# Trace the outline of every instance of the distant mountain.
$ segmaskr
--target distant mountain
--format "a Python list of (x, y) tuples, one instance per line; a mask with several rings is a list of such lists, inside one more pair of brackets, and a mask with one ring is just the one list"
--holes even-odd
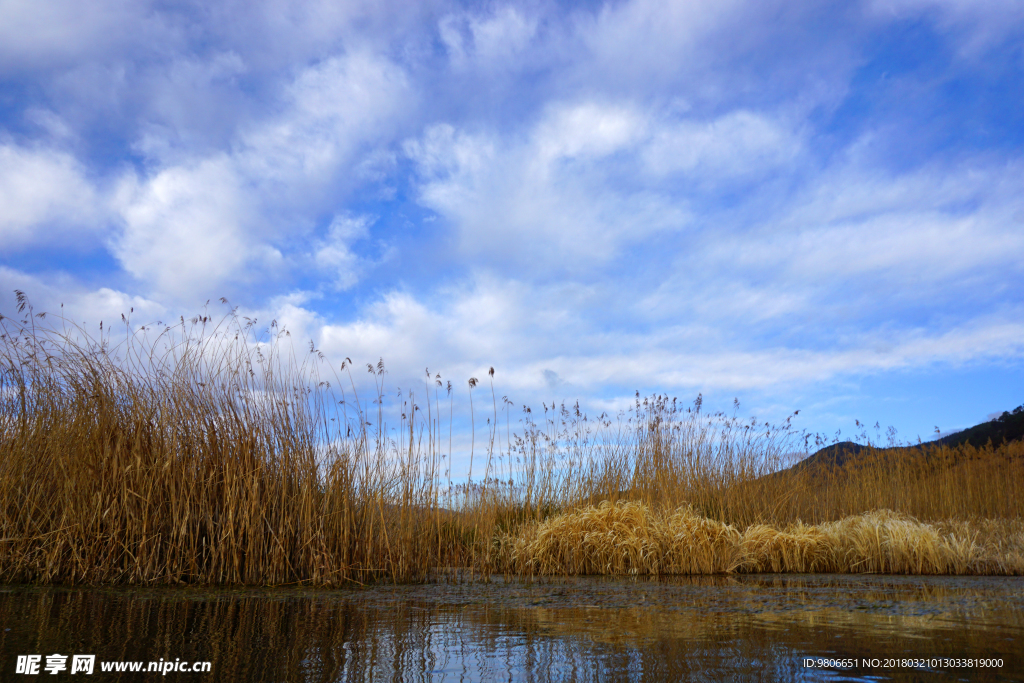
[(990, 441), (995, 445), (1007, 442), (1024, 439), (1024, 405), (1016, 407), (1012, 412), (1005, 412), (997, 419), (977, 425), (929, 443), (953, 446), (968, 444), (977, 447), (983, 446)]
[[(939, 446), (955, 447), (968, 444), (974, 447), (981, 447), (990, 442), (996, 446), (1004, 443), (1024, 439), (1024, 404), (994, 419), (930, 442), (887, 450), (897, 452), (920, 452), (928, 448)], [(868, 447), (857, 443), (847, 441), (830, 445), (821, 449), (790, 468), (794, 471), (821, 466), (842, 466), (853, 457), (868, 449)]]

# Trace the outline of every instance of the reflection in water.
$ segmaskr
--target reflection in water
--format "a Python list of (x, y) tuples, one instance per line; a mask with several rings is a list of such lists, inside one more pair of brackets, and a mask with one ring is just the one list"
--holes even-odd
[[(101, 661), (212, 661), (211, 674), (169, 674), (170, 680), (243, 681), (501, 681), (682, 680), (1024, 680), (1024, 602), (1024, 581), (1017, 578), (757, 575), (650, 580), (575, 578), (532, 583), (446, 584), (368, 588), (363, 590), (50, 588), (11, 586), (0, 588), (0, 680), (30, 679), (14, 675), (17, 654), (94, 654)], [(1002, 657), (1003, 668), (923, 670), (873, 667), (810, 669), (803, 667), (804, 657), (832, 659)], [(98, 670), (89, 680), (149, 680), (157, 674), (102, 673)]]

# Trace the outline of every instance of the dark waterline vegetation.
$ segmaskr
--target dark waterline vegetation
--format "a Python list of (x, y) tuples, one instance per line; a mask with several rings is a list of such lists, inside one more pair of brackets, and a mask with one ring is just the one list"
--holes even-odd
[(452, 385), (426, 372), (423, 394), (406, 393), (392, 427), (385, 420), (383, 363), (367, 367), (376, 389), (371, 403), (361, 402), (348, 358), (335, 373), (313, 346), (301, 361), (287, 353), (286, 333), (272, 324), (268, 339), (253, 336), (255, 323), (229, 315), (217, 324), (204, 315), (175, 325), (132, 327), (126, 318), (117, 338), (107, 328), (96, 337), (63, 319), (36, 314), (19, 294), (21, 319), (0, 319), (0, 580), (8, 583), (336, 585), (382, 581), (413, 582), (444, 576), (568, 574), (694, 574), (744, 572), (883, 572), (941, 574), (1024, 574), (1024, 526), (1017, 484), (1024, 479), (1024, 448), (1020, 443), (924, 447), (914, 453), (868, 445), (843, 463), (790, 468), (789, 454), (808, 444), (788, 426), (745, 422), (661, 396), (638, 399), (627, 417), (590, 419), (575, 407), (545, 407), (543, 419), (524, 407), (513, 429), (510, 404), (473, 378), (468, 386), (491, 399), (485, 427), (472, 412), (475, 480), (455, 486), (450, 478)]

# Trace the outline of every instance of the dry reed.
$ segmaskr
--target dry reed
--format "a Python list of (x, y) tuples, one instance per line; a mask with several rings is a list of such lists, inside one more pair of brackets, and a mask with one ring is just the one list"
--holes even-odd
[(492, 380), (492, 412), (477, 460), (485, 478), (451, 485), (452, 404), (443, 407), (442, 380), (428, 371), (420, 408), (411, 392), (399, 397), (398, 429), (387, 426), (382, 363), (366, 366), (375, 390), (372, 410), (360, 399), (349, 359), (333, 374), (315, 348), (300, 362), (284, 352), (287, 333), (272, 324), (268, 338), (254, 336), (255, 322), (230, 315), (217, 324), (204, 315), (170, 326), (102, 328), (98, 339), (65, 320), (36, 314), (19, 292), (19, 319), (0, 318), (0, 582), (336, 584), (379, 580), (420, 581), (444, 573), (696, 573), (743, 571), (860, 571), (926, 573), (1021, 573), (1023, 564), (1022, 502), (1013, 483), (1024, 480), (1024, 447), (1020, 444), (927, 451), (914, 456), (890, 449), (873, 449), (842, 469), (783, 468), (800, 439), (786, 424), (775, 426), (702, 411), (700, 396), (690, 407), (663, 396), (640, 399), (628, 414), (591, 420), (577, 406), (545, 406), (543, 419), (525, 407), (513, 434), (510, 401), (503, 399), (504, 435)]
[(1001, 543), (978, 543), (976, 534), (967, 523), (947, 525), (946, 530), (888, 510), (878, 510), (817, 525), (797, 523), (781, 528), (767, 524), (754, 524), (741, 531), (730, 525), (696, 515), (689, 507), (657, 512), (638, 502), (604, 503), (563, 514), (529, 528), (521, 528), (517, 536), (504, 539), (502, 545), (513, 573), (535, 573), (545, 575), (625, 574), (642, 575), (786, 572), (933, 574), (1024, 574), (1024, 539), (1019, 524), (989, 522)]
[(610, 503), (606, 501), (596, 507), (592, 506), (554, 517), (532, 528), (521, 528), (517, 537), (505, 540), (506, 550), (516, 573), (562, 574), (576, 575), (585, 574), (714, 574), (734, 571), (741, 563), (740, 535), (734, 527), (694, 514), (690, 508), (681, 508), (667, 515), (654, 514), (646, 505), (633, 502)]

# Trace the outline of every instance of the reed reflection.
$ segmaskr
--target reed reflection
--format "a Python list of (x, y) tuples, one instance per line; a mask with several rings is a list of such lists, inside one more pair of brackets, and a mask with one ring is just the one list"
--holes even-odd
[[(930, 672), (929, 679), (1013, 680), (1024, 663), (1018, 656), (1024, 631), (1024, 600), (1019, 579), (787, 576), (709, 577), (664, 581), (592, 579), (378, 587), (359, 590), (265, 589), (145, 589), (8, 587), (0, 591), (0, 648), (4, 677), (13, 672), (17, 654), (97, 654), (97, 661), (211, 660), (212, 674), (178, 674), (178, 680), (257, 681), (427, 681), (788, 680), (913, 680), (926, 672), (910, 669), (805, 669), (804, 657), (847, 659), (906, 657), (1003, 657), (1002, 669)], [(137, 680), (141, 674), (102, 673), (98, 668), (93, 680)]]

